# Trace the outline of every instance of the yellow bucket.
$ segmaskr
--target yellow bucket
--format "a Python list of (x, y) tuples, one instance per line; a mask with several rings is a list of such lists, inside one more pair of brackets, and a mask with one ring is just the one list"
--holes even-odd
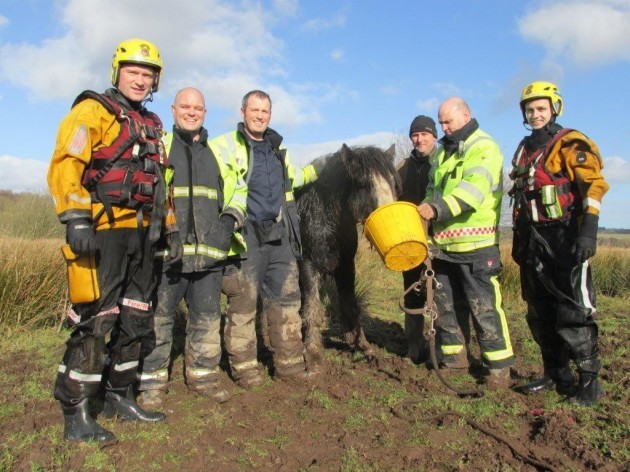
[(387, 267), (392, 270), (402, 272), (418, 266), (426, 259), (428, 251), (427, 241), (421, 218), (414, 204), (407, 202), (394, 202), (380, 207), (370, 214), (365, 223), (364, 228), (365, 235), (378, 251)]

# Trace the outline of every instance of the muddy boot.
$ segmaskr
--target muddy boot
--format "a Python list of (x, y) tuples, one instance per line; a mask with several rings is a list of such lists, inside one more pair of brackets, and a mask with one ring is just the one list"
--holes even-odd
[(599, 382), (598, 377), (598, 373), (601, 367), (601, 364), (597, 358), (591, 358), (576, 360), (579, 376), (578, 386), (576, 395), (572, 399), (573, 402), (582, 406), (589, 406), (595, 403), (599, 397), (603, 395), (604, 391)]
[(238, 378), (235, 379), (235, 382), (242, 388), (246, 390), (250, 390), (256, 387), (258, 387), (264, 384), (265, 380), (261, 374), (258, 369), (248, 369), (240, 374)]
[(91, 416), (89, 412), (89, 399), (86, 398), (76, 405), (61, 404), (64, 417), (64, 438), (68, 440), (77, 441), (95, 441), (101, 443), (116, 441), (114, 434), (100, 426)]
[(137, 402), (140, 407), (146, 410), (154, 410), (163, 409), (166, 398), (167, 391), (159, 389), (150, 389), (148, 390), (141, 391), (138, 397)]
[[(466, 349), (463, 349), (457, 354), (442, 355), (440, 358), (439, 350), (437, 354), (438, 358), (439, 366), (441, 370), (465, 370), (469, 369), (470, 365), (469, 363)], [(433, 368), (432, 361), (428, 359), (427, 363), (428, 367)]]
[(187, 380), (188, 390), (192, 393), (198, 396), (209, 399), (219, 404), (227, 402), (231, 397), (229, 392), (220, 386), (218, 375), (215, 374), (205, 375), (201, 377), (192, 375), (192, 370), (187, 373)]
[(108, 387), (106, 390), (103, 414), (106, 418), (118, 417), (124, 420), (130, 421), (157, 422), (163, 421), (166, 417), (165, 413), (155, 412), (150, 412), (143, 410), (135, 401), (131, 385), (130, 387), (122, 389), (113, 389)]
[(510, 368), (506, 366), (506, 368), (493, 369), (489, 369), (489, 375), (485, 379), (484, 384), (490, 389), (496, 390), (509, 388), (511, 383)]

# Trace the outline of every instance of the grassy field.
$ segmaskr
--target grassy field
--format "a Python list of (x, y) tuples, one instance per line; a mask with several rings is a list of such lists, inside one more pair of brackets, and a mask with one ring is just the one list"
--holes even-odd
[[(63, 241), (48, 198), (30, 195), (28, 202), (19, 201), (21, 217), (14, 216), (5, 205), (21, 198), (0, 194), (0, 271), (0, 324), (5, 335), (0, 340), (3, 362), (0, 367), (0, 472), (16, 470), (213, 470), (368, 471), (422, 470), (561, 471), (630, 471), (629, 387), (630, 248), (600, 246), (592, 264), (599, 295), (598, 306), (603, 369), (601, 378), (607, 395), (591, 409), (571, 406), (553, 391), (537, 397), (523, 396), (512, 390), (486, 393), (479, 399), (461, 399), (444, 389), (430, 369), (404, 363), (403, 317), (397, 304), (402, 292), (402, 275), (386, 270), (375, 251), (362, 238), (357, 259), (358, 289), (367, 301), (370, 315), (362, 320), (369, 341), (377, 347), (376, 360), (345, 349), (327, 285), (324, 298), (332, 320), (325, 333), (327, 370), (320, 383), (313, 386), (290, 386), (271, 381), (251, 393), (236, 388), (223, 369), (222, 381), (234, 398), (224, 406), (216, 406), (188, 394), (183, 383), (183, 362), (181, 351), (175, 354), (167, 407), (168, 421), (156, 426), (132, 425), (110, 420), (100, 421), (120, 438), (119, 444), (104, 449), (92, 444), (75, 445), (64, 441), (61, 415), (51, 393), (55, 374), (69, 332), (61, 326), (67, 302), (65, 271), (59, 248)], [(503, 265), (502, 288), (510, 332), (517, 359), (511, 373), (514, 384), (522, 383), (540, 373), (540, 355), (524, 320), (525, 306), (520, 298), (517, 267), (511, 262), (509, 242), (501, 243)], [(479, 388), (474, 376), (462, 374), (449, 379), (459, 387)], [(471, 425), (469, 420), (500, 435), (512, 448)], [(546, 465), (537, 467), (513, 451), (518, 449)], [(25, 215), (39, 215), (49, 223), (33, 223)]]

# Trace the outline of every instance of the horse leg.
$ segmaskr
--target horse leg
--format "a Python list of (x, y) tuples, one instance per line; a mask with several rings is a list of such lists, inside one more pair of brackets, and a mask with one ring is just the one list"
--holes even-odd
[(301, 311), (304, 327), (305, 358), (307, 363), (308, 369), (314, 371), (318, 370), (323, 362), (323, 340), (321, 332), (326, 323), (325, 312), (320, 300), (319, 291), (322, 279), (321, 275), (309, 260), (304, 260), (299, 263), (300, 271), (300, 284), (302, 299), (302, 304)]
[(340, 265), (334, 274), (340, 306), (340, 315), (344, 338), (345, 341), (351, 349), (357, 350), (361, 350), (366, 356), (370, 357), (374, 355), (374, 351), (373, 347), (367, 340), (360, 323), (360, 318), (362, 311), (360, 304), (355, 291), (355, 271), (354, 260)]

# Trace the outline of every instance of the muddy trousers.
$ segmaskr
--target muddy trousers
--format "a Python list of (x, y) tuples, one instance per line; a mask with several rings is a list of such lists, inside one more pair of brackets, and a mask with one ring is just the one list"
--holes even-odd
[(464, 349), (465, 338), (457, 316), (457, 300), (466, 299), (482, 355), (482, 360), (485, 366), (492, 369), (500, 369), (513, 365), (514, 357), (506, 317), (501, 305), (501, 294), (498, 277), (502, 269), (498, 247), (494, 246), (468, 253), (462, 258), (462, 262), (442, 259), (434, 259), (433, 264), (437, 280), (441, 287), (436, 289), (434, 295), (439, 314), (437, 331), (442, 355), (456, 355)]
[(599, 369), (598, 327), (593, 317), (595, 311), (595, 292), (589, 262), (580, 263), (571, 252), (576, 233), (574, 229), (563, 224), (537, 228), (536, 239), (529, 240), (526, 236), (514, 241), (522, 250), (514, 255), (520, 266), (522, 294), (528, 305), (527, 322), (534, 338), (540, 347), (545, 371), (550, 372), (568, 365), (571, 359), (596, 373)]
[(184, 300), (188, 309), (185, 344), (185, 376), (187, 385), (190, 390), (197, 391), (214, 388), (217, 379), (221, 354), (220, 333), (221, 310), (220, 306), (221, 286), (223, 267), (216, 270), (188, 273), (167, 271), (162, 274), (157, 288), (154, 324), (154, 334), (142, 340), (142, 357), (139, 375), (140, 381), (139, 390), (167, 390), (168, 374), (173, 343), (173, 331), (176, 311), (180, 301)]
[(226, 269), (224, 278), (223, 289), (228, 298), (228, 306), (224, 337), (233, 377), (239, 380), (248, 370), (257, 368), (257, 351), (256, 318), (258, 296), (262, 298), (266, 321), (263, 331), (267, 330), (276, 376), (290, 376), (305, 370), (301, 329), (302, 323), (299, 312), (301, 304), (297, 263), (287, 237), (273, 241), (260, 243), (256, 237), (247, 237), (247, 258), (229, 265)]
[[(404, 330), (408, 348), (407, 357), (417, 361), (426, 347), (427, 341), (424, 335), (424, 315), (412, 315), (405, 313)], [(426, 301), (426, 290), (419, 286), (418, 289), (414, 289), (410, 291), (405, 295), (404, 300), (405, 307), (409, 309), (419, 309), (424, 308)], [(420, 266), (403, 272), (403, 284), (405, 292), (414, 284), (419, 281), (425, 266)]]
[[(101, 230), (95, 233), (98, 250), (97, 265), (97, 276), (101, 292), (100, 299), (91, 303), (74, 305), (72, 318), (75, 323), (72, 334), (66, 343), (66, 349), (56, 377), (54, 397), (68, 407), (75, 406), (85, 399), (99, 396), (103, 385), (108, 389), (122, 391), (135, 383), (139, 360), (141, 340), (153, 330), (153, 312), (151, 304), (151, 297), (155, 284), (153, 265), (153, 249), (147, 237), (147, 231), (133, 228)], [(110, 334), (110, 340), (106, 344), (106, 336)]]

